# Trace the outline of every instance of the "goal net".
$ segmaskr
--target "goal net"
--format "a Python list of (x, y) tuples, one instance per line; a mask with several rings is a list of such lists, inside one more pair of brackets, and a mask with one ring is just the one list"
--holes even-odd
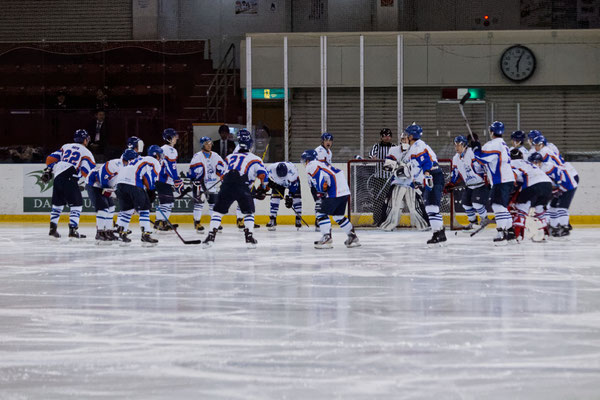
[[(361, 228), (375, 228), (386, 219), (387, 203), (391, 194), (391, 173), (384, 171), (383, 166), (384, 160), (349, 160), (348, 165), (348, 177), (350, 189), (349, 208), (349, 216), (353, 226)], [(460, 206), (460, 201), (462, 189), (458, 188), (449, 194), (442, 194), (440, 209), (444, 219), (444, 225), (448, 228), (454, 230), (461, 229), (462, 225), (456, 221), (456, 213), (464, 212)], [(443, 159), (437, 161), (444, 173), (446, 183), (450, 181), (451, 167), (451, 160)], [(398, 223), (398, 228), (411, 228), (409, 210), (405, 207), (402, 211), (402, 215)]]

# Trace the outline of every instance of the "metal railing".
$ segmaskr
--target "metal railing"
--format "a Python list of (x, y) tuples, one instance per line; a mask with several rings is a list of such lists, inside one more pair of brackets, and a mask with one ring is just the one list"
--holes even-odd
[(219, 121), (224, 120), (227, 112), (228, 98), (229, 87), (233, 87), (233, 94), (237, 96), (235, 60), (235, 45), (231, 44), (218, 67), (216, 72), (206, 92), (207, 97), (205, 114), (208, 121)]

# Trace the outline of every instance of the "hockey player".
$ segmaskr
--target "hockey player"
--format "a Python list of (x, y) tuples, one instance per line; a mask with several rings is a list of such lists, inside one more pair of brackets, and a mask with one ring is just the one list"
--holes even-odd
[(445, 234), (442, 215), (440, 213), (440, 206), (444, 182), (444, 176), (442, 171), (437, 162), (437, 156), (429, 146), (421, 139), (422, 131), (422, 127), (414, 123), (404, 130), (408, 137), (410, 146), (406, 156), (410, 163), (411, 178), (416, 186), (423, 190), (424, 202), (430, 225), (433, 231), (433, 235), (431, 239), (427, 241), (427, 245), (441, 245), (447, 240)]
[(87, 237), (78, 232), (78, 227), (83, 204), (83, 200), (78, 182), (82, 178), (86, 178), (96, 165), (93, 155), (87, 148), (91, 138), (85, 129), (80, 129), (75, 132), (73, 142), (64, 145), (57, 151), (48, 156), (46, 160), (46, 168), (41, 180), (46, 183), (54, 176), (52, 199), (52, 206), (49, 236), (59, 239), (60, 235), (57, 230), (57, 226), (60, 215), (65, 205), (70, 206), (69, 233), (69, 238), (78, 239)]
[(535, 217), (539, 220), (541, 224), (540, 228), (547, 234), (547, 224), (546, 209), (552, 198), (552, 181), (542, 170), (528, 161), (524, 160), (522, 152), (519, 148), (513, 148), (510, 153), (511, 159), (511, 167), (515, 175), (517, 185), (519, 185), (520, 189), (516, 198), (514, 206), (516, 210), (516, 215), (513, 219), (513, 225), (516, 238), (521, 241), (524, 237), (525, 222), (529, 215), (529, 211), (531, 207), (535, 207)]
[[(178, 153), (174, 147), (178, 140), (178, 134), (173, 128), (168, 128), (163, 131), (162, 138), (168, 144), (162, 145), (163, 155), (162, 166), (158, 180), (156, 183), (156, 190), (158, 195), (160, 212), (157, 211), (154, 228), (160, 231), (168, 231), (172, 227), (165, 222), (170, 216), (174, 203), (174, 190), (181, 194), (184, 188), (183, 181), (179, 178), (176, 165)], [(172, 224), (173, 227), (177, 228), (178, 224)]]
[[(188, 177), (192, 180), (193, 188), (194, 206), (193, 211), (194, 227), (197, 233), (203, 232), (204, 228), (201, 224), (201, 218), (205, 200), (204, 195), (208, 203), (210, 215), (212, 215), (218, 192), (218, 183), (221, 179), (225, 169), (225, 165), (223, 160), (216, 152), (212, 152), (213, 143), (211, 138), (205, 136), (200, 139), (201, 150), (192, 157)], [(219, 229), (223, 229), (220, 225)]]
[(481, 224), (487, 226), (490, 222), (487, 216), (486, 206), (489, 196), (489, 187), (486, 181), (486, 176), (485, 165), (476, 159), (472, 149), (467, 146), (469, 140), (464, 136), (456, 136), (454, 142), (456, 153), (453, 158), (452, 163), (453, 168), (450, 182), (445, 185), (444, 192), (452, 190), (461, 180), (466, 186), (462, 194), (461, 204), (467, 215), (469, 223), (465, 230), (473, 230), (477, 224), (477, 215), (479, 215)]
[[(245, 229), (244, 214), (241, 210), (239, 204), (236, 208), (236, 221), (237, 227), (241, 230)], [(254, 145), (254, 141), (252, 138), (252, 134), (248, 130), (244, 129), (240, 129), (237, 134), (238, 143), (239, 143), (240, 138), (249, 138)], [(239, 144), (235, 146), (234, 152), (239, 152), (240, 149)], [(254, 223), (254, 229), (260, 228), (260, 225)], [(254, 198), (255, 209), (256, 207), (257, 200), (258, 199)], [(251, 193), (252, 195), (255, 189), (251, 186)], [(253, 148), (247, 150), (252, 153)], [(262, 158), (261, 161), (262, 163)]]
[(256, 179), (260, 179), (260, 185), (255, 193), (255, 197), (262, 200), (266, 195), (266, 186), (268, 174), (260, 158), (249, 151), (254, 143), (250, 135), (242, 135), (239, 140), (239, 150), (227, 156), (225, 161), (226, 168), (220, 190), (213, 210), (208, 235), (203, 243), (205, 248), (213, 245), (223, 215), (227, 213), (232, 203), (236, 200), (243, 214), (245, 226), (244, 230), (246, 243), (249, 248), (255, 248), (257, 241), (253, 238), (255, 208), (253, 198), (250, 189)]
[(333, 164), (332, 163), (332, 153), (331, 148), (333, 144), (333, 135), (327, 132), (326, 132), (321, 135), (321, 145), (314, 149), (317, 153), (317, 157), (318, 161), (323, 162), (329, 165)]
[(115, 210), (115, 205), (113, 199), (117, 197), (114, 192), (118, 178), (118, 174), (122, 167), (127, 165), (129, 161), (136, 159), (138, 155), (133, 149), (126, 149), (120, 158), (110, 160), (103, 164), (98, 166), (88, 175), (86, 183), (86, 188), (93, 207), (95, 208), (96, 216), (97, 233), (95, 238), (98, 243), (115, 241), (119, 239), (114, 234), (112, 228), (113, 215)]
[(510, 195), (514, 187), (515, 178), (510, 165), (510, 157), (508, 147), (502, 138), (504, 131), (504, 123), (496, 121), (491, 124), (489, 128), (491, 139), (482, 148), (480, 142), (476, 141), (471, 141), (471, 146), (477, 159), (486, 165), (488, 177), (492, 185), (490, 199), (495, 216), (497, 227), (497, 237), (493, 240), (496, 245), (505, 245), (510, 241), (515, 240), (514, 230), (512, 226), (512, 218), (507, 208), (510, 199)]
[(525, 138), (526, 137), (524, 132), (519, 130), (512, 132), (511, 137), (511, 141), (513, 146), (508, 150), (511, 151), (515, 148), (516, 148), (520, 151), (522, 155), (522, 159), (527, 159), (529, 152), (524, 146)]
[(121, 211), (119, 213), (117, 221), (117, 232), (122, 242), (127, 243), (132, 242), (127, 233), (131, 217), (136, 210), (139, 214), (140, 227), (142, 232), (141, 239), (143, 245), (156, 245), (159, 241), (151, 237), (149, 214), (150, 216), (151, 201), (147, 191), (154, 191), (161, 169), (161, 163), (163, 155), (163, 149), (156, 145), (153, 145), (148, 148), (147, 156), (143, 157), (138, 157), (129, 161), (127, 165), (123, 167), (119, 173), (119, 177), (116, 192)]
[(395, 146), (391, 148), (386, 158), (383, 169), (392, 173), (393, 175), (391, 191), (387, 205), (386, 215), (386, 219), (379, 227), (386, 231), (392, 231), (397, 225), (401, 216), (401, 212), (405, 205), (408, 209), (410, 214), (410, 221), (412, 225), (421, 230), (425, 230), (430, 228), (420, 189), (415, 189), (412, 181), (412, 177), (410, 171), (410, 159), (407, 152), (410, 146), (406, 133), (402, 133), (400, 146)]
[(533, 148), (543, 156), (544, 162), (552, 161), (557, 165), (563, 166), (568, 172), (571, 177), (579, 184), (579, 178), (578, 173), (571, 163), (565, 161), (556, 145), (548, 142), (541, 132), (536, 130), (530, 132), (536, 132), (532, 139)]
[(296, 167), (291, 162), (280, 162), (269, 165), (268, 170), (269, 179), (268, 186), (272, 192), (270, 206), (270, 220), (266, 225), (269, 231), (274, 231), (277, 225), (276, 218), (278, 213), (280, 202), (284, 198), (285, 190), (288, 189), (288, 193), (285, 197), (285, 207), (293, 209), (296, 215), (295, 220), (295, 227), (300, 229), (301, 225), (302, 202), (299, 175)]
[(550, 234), (554, 237), (563, 237), (569, 235), (569, 217), (568, 208), (569, 208), (577, 188), (578, 182), (564, 165), (560, 165), (558, 159), (548, 154), (552, 152), (544, 145), (545, 139), (543, 136), (539, 136), (534, 139), (534, 145), (541, 150), (530, 155), (530, 161), (538, 166), (551, 178), (555, 185), (553, 191), (554, 199), (552, 199), (548, 212), (551, 226)]
[(314, 242), (316, 249), (325, 249), (332, 248), (331, 223), (328, 216), (332, 216), (334, 220), (344, 231), (348, 236), (344, 243), (348, 247), (356, 247), (360, 246), (359, 240), (349, 219), (345, 216), (346, 206), (350, 192), (346, 178), (342, 171), (317, 159), (317, 152), (314, 150), (305, 150), (301, 156), (301, 161), (305, 166), (309, 181), (309, 185), (315, 189), (319, 198), (323, 200), (316, 217), (322, 236), (320, 240)]

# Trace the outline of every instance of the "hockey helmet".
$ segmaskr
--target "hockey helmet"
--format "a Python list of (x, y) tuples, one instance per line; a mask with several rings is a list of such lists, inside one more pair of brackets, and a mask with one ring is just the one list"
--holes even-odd
[(164, 140), (168, 143), (170, 143), (171, 142), (173, 138), (178, 137), (178, 134), (176, 130), (172, 128), (168, 128), (164, 130), (162, 135), (163, 139)]
[(504, 132), (504, 125), (503, 123), (499, 121), (495, 121), (490, 125), (489, 130), (493, 135), (498, 136), (502, 136)]
[[(253, 144), (253, 140), (249, 132), (244, 130), (246, 132), (248, 132), (248, 134), (240, 135), (238, 143), (240, 149), (248, 151), (252, 148)], [(241, 130), (240, 133), (242, 132)]]
[(528, 137), (532, 142), (534, 138), (538, 136), (542, 136), (542, 135), (541, 131), (537, 130), (532, 130), (528, 133)]
[(518, 142), (523, 143), (525, 139), (525, 134), (523, 131), (519, 130), (518, 130), (511, 133), (511, 139), (514, 141)]
[(138, 157), (138, 153), (135, 150), (131, 149), (126, 149), (123, 153), (121, 157), (123, 161), (130, 161), (135, 159)]
[(537, 152), (536, 152), (529, 154), (528, 160), (529, 162), (534, 163), (539, 162), (543, 162), (543, 158), (541, 154)]
[(422, 127), (414, 122), (406, 128), (405, 131), (408, 136), (412, 136), (413, 140), (419, 140), (421, 137), (423, 132)]
[(466, 147), (468, 142), (467, 138), (465, 136), (461, 135), (454, 137), (454, 144), (461, 144)]
[(317, 153), (314, 149), (310, 149), (304, 151), (301, 156), (301, 161), (305, 163), (308, 162), (312, 161), (317, 159)]
[(127, 148), (130, 149), (134, 150), (139, 153), (143, 152), (144, 145), (144, 141), (139, 138), (135, 136), (133, 136), (127, 139)]
[(333, 135), (327, 132), (323, 132), (321, 136), (321, 141), (329, 140), (333, 140), (334, 139)]
[(88, 133), (85, 129), (77, 129), (75, 133), (73, 139), (75, 143), (84, 143), (86, 139), (90, 139), (88, 138), (90, 137)]
[(392, 136), (393, 134), (391, 130), (392, 129), (387, 128), (383, 128), (380, 132), (380, 136)]
[(532, 139), (532, 143), (535, 145), (537, 145), (541, 144), (545, 145), (547, 144), (547, 140), (546, 139), (543, 135), (538, 135), (540, 136), (537, 136)]
[(202, 137), (201, 137), (199, 141), (200, 146), (203, 147), (205, 143), (210, 142), (212, 143), (212, 139), (210, 137), (206, 136)]
[(163, 149), (157, 145), (150, 145), (148, 149), (148, 156), (154, 157), (156, 158), (157, 154), (161, 159), (163, 156)]
[(523, 155), (521, 151), (517, 148), (515, 146), (510, 152), (510, 158), (514, 160), (519, 159), (523, 159)]
[(288, 173), (288, 169), (285, 163), (283, 162), (282, 162), (278, 164), (276, 168), (276, 172), (277, 176), (281, 178), (286, 177)]

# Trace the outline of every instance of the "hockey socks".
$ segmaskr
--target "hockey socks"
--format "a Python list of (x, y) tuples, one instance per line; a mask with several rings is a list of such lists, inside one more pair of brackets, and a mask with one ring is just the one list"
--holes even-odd
[(139, 216), (140, 226), (144, 232), (149, 232), (151, 231), (150, 224), (150, 211), (148, 210), (140, 210), (139, 212), (140, 218)]
[(157, 221), (169, 219), (174, 203), (165, 203), (163, 204), (159, 204), (158, 208), (159, 208), (162, 213), (157, 211), (156, 218)]
[(344, 216), (333, 216), (333, 218), (336, 222), (344, 231), (348, 236), (352, 231), (353, 227), (349, 219)]
[(102, 209), (97, 211), (96, 220), (97, 229), (101, 231), (111, 229), (112, 221), (112, 215), (109, 210), (110, 209)]
[(209, 228), (209, 232), (212, 232), (214, 229), (218, 229), (221, 224), (221, 219), (222, 221), (223, 214), (217, 212), (213, 212), (211, 219)]
[(252, 214), (248, 214), (244, 216), (244, 226), (248, 231), (248, 232), (252, 233), (254, 229), (254, 215)]
[(119, 226), (123, 227), (126, 232), (128, 230), (130, 221), (133, 214), (135, 210), (133, 209), (129, 209), (131, 210), (120, 211), (118, 215), (117, 224)]
[(428, 205), (425, 207), (427, 213), (430, 224), (433, 231), (439, 231), (443, 229), (443, 220), (442, 216), (439, 212), (439, 206), (432, 205)]
[(493, 211), (494, 211), (497, 228), (505, 230), (512, 227), (512, 217), (510, 213), (507, 208), (499, 204), (494, 203), (492, 206)]
[(281, 198), (279, 197), (272, 196), (270, 204), (270, 215), (271, 217), (275, 217), (277, 216), (280, 204)]
[(51, 215), (51, 219), (50, 222), (57, 225), (64, 206), (60, 206), (52, 205)]
[(83, 207), (81, 206), (71, 206), (70, 209), (70, 216), (69, 225), (72, 226), (77, 227), (79, 223), (80, 217), (81, 212)]
[(332, 233), (331, 232), (331, 223), (329, 218), (326, 214), (318, 213), (317, 216), (316, 221), (320, 231), (323, 235)]
[(196, 221), (200, 221), (202, 214), (204, 206), (204, 203), (195, 203), (193, 209), (193, 219)]

